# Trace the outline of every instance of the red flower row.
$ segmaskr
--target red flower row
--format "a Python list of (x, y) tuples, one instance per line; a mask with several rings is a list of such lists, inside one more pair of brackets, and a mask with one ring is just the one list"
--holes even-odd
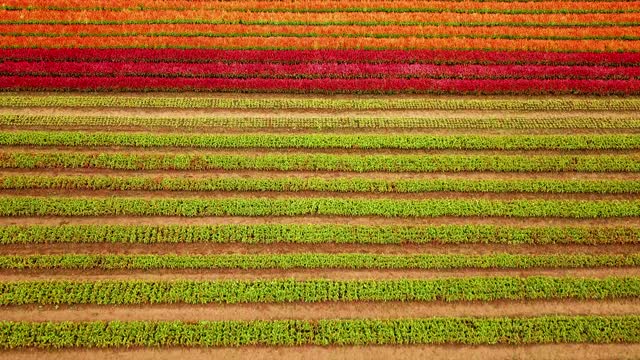
[(445, 94), (507, 94), (530, 95), (558, 94), (611, 95), (640, 95), (640, 80), (536, 80), (514, 79), (492, 80), (468, 80), (448, 79), (444, 80), (424, 79), (357, 79), (353, 80), (337, 79), (256, 79), (178, 78), (123, 77), (66, 77), (0, 76), (0, 88), (4, 90), (73, 91), (211, 91), (309, 93), (422, 93)]
[(262, 63), (266, 62), (285, 63), (305, 63), (326, 62), (349, 63), (420, 63), (443, 64), (518, 64), (541, 65), (589, 65), (618, 66), (640, 66), (640, 53), (590, 53), (586, 52), (568, 53), (514, 51), (505, 52), (495, 51), (429, 50), (275, 50), (243, 50), (167, 49), (43, 49), (21, 48), (19, 49), (0, 49), (0, 59), (19, 61), (84, 61), (99, 62), (103, 61), (124, 62), (185, 62), (194, 63), (227, 62)]
[(498, 79), (629, 79), (640, 78), (640, 67), (567, 66), (511, 65), (451, 65), (407, 64), (325, 63), (284, 64), (265, 63), (261, 64), (249, 63), (206, 63), (154, 63), (78, 62), (8, 62), (0, 63), (0, 74), (10, 75), (67, 76), (73, 77), (82, 76), (131, 76), (174, 77), (263, 78), (420, 78)]

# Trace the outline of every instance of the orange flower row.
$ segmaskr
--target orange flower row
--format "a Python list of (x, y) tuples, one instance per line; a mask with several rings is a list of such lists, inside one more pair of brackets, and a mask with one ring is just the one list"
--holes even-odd
[(433, 23), (544, 23), (564, 24), (569, 23), (619, 23), (640, 22), (640, 13), (606, 14), (475, 14), (453, 13), (386, 13), (382, 12), (368, 13), (347, 13), (343, 12), (331, 13), (253, 13), (249, 12), (201, 11), (91, 11), (60, 11), (34, 10), (30, 11), (0, 11), (0, 18), (4, 21), (69, 21), (86, 22), (111, 21), (115, 22), (126, 21), (175, 21), (196, 20), (208, 22), (242, 22), (307, 22), (324, 23), (345, 22), (349, 23), (358, 22), (410, 22)]
[(44, 37), (0, 36), (0, 47), (64, 47), (68, 48), (81, 47), (101, 48), (118, 47), (156, 48), (161, 47), (206, 48), (284, 48), (307, 49), (356, 49), (375, 48), (398, 49), (476, 49), (499, 50), (560, 51), (623, 51), (636, 52), (640, 51), (640, 41), (596, 40), (532, 40), (488, 39), (470, 39), (450, 38), (446, 39), (402, 38), (389, 39), (371, 38), (327, 38), (261, 37), (225, 37), (221, 38), (201, 37), (146, 37), (142, 36), (126, 37)]
[(363, 36), (399, 35), (404, 36), (488, 36), (555, 37), (607, 37), (640, 36), (640, 27), (577, 27), (569, 28), (547, 27), (513, 27), (505, 26), (483, 27), (418, 26), (399, 26), (395, 25), (377, 26), (313, 26), (305, 25), (301, 26), (283, 25), (223, 25), (195, 24), (138, 24), (116, 25), (30, 25), (0, 25), (0, 33), (7, 33), (28, 35), (33, 34), (63, 35), (76, 34), (152, 34), (157, 33), (194, 34), (210, 33), (215, 34), (263, 34), (267, 36), (271, 34), (316, 34), (322, 36), (340, 35)]
[(317, 0), (305, 1), (284, 1), (280, 2), (247, 0), (248, 1), (219, 1), (211, 2), (207, 1), (165, 0), (137, 0), (133, 1), (121, 0), (39, 0), (35, 1), (27, 0), (6, 0), (2, 2), (6, 6), (26, 8), (80, 8), (87, 9), (100, 7), (133, 9), (139, 7), (154, 9), (209, 9), (228, 10), (232, 9), (279, 10), (292, 10), (311, 9), (315, 10), (332, 9), (365, 8), (403, 9), (414, 9), (418, 8), (452, 10), (476, 10), (511, 11), (515, 9), (522, 11), (557, 10), (601, 11), (606, 10), (640, 10), (640, 2), (572, 2), (558, 1), (518, 2), (516, 6), (511, 2), (445, 1), (410, 1), (406, 0), (396, 1), (362, 1), (356, 0), (334, 1)]

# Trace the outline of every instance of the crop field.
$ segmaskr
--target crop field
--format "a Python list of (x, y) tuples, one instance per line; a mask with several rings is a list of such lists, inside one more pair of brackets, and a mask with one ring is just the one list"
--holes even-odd
[(15, 359), (466, 359), (640, 359), (640, 1), (586, 0), (3, 0), (0, 4), (0, 358)]

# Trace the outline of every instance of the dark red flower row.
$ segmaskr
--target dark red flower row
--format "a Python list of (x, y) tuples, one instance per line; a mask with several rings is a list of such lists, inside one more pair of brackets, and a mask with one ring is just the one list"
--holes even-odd
[(192, 63), (227, 62), (262, 63), (315, 63), (319, 62), (354, 63), (418, 63), (441, 64), (509, 64), (534, 65), (565, 65), (636, 66), (640, 65), (640, 53), (590, 53), (586, 52), (568, 53), (515, 51), (511, 52), (495, 51), (421, 50), (230, 50), (178, 49), (23, 49), (0, 49), (0, 60), (9, 61), (76, 61), (99, 62), (105, 61), (120, 62), (188, 62)]
[(283, 64), (209, 63), (205, 64), (183, 63), (154, 63), (74, 62), (8, 62), (0, 63), (0, 74), (5, 75), (66, 76), (72, 77), (85, 76), (117, 76), (186, 77), (247, 78), (365, 78), (448, 78), (471, 79), (631, 79), (640, 78), (640, 67), (567, 66), (513, 65), (453, 65), (407, 64), (325, 63)]
[(517, 79), (489, 80), (470, 80), (448, 79), (442, 80), (424, 79), (257, 79), (181, 78), (122, 77), (66, 77), (0, 76), (1, 90), (73, 91), (223, 91), (246, 92), (323, 93), (418, 93), (441, 94), (506, 94), (529, 95), (558, 94), (607, 95), (640, 95), (640, 80), (539, 80)]

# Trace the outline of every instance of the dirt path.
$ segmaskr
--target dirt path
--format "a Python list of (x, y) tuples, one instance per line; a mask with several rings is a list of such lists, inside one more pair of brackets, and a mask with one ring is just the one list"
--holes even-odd
[(144, 270), (130, 270), (102, 271), (94, 269), (84, 270), (68, 270), (18, 271), (4, 270), (0, 271), (0, 282), (39, 280), (72, 280), (83, 281), (116, 280), (122, 281), (131, 280), (163, 281), (182, 280), (232, 280), (285, 279), (308, 280), (312, 279), (357, 280), (373, 279), (382, 280), (454, 278), (471, 277), (530, 276), (579, 277), (601, 278), (612, 277), (640, 277), (640, 268), (596, 268), (574, 269), (527, 269), (523, 270), (483, 269), (429, 270), (415, 269), (387, 270), (319, 269), (302, 270), (294, 269), (285, 270), (275, 269), (251, 270), (236, 269), (232, 270), (177, 270), (173, 269), (148, 271)]
[(640, 344), (544, 344), (546, 345), (512, 346), (479, 346), (437, 345), (342, 347), (252, 347), (230, 348), (158, 348), (91, 350), (60, 350), (56, 351), (34, 350), (13, 350), (0, 353), (11, 359), (20, 360), (52, 359), (59, 360), (93, 359), (100, 360), (161, 360), (190, 359), (194, 360), (227, 359), (231, 360), (251, 358), (255, 360), (270, 359), (341, 359), (360, 360), (405, 359), (498, 360), (528, 359), (535, 360), (604, 360), (637, 359), (640, 355)]
[(198, 305), (180, 304), (132, 306), (106, 306), (92, 305), (70, 306), (34, 306), (0, 307), (0, 320), (5, 321), (177, 321), (194, 322), (202, 320), (213, 321), (240, 320), (276, 320), (293, 319), (304, 320), (370, 318), (381, 319), (438, 317), (442, 316), (461, 317), (497, 317), (501, 316), (524, 317), (551, 315), (631, 315), (640, 313), (640, 299), (623, 299), (619, 300), (594, 301), (566, 300), (532, 301), (456, 302), (449, 303), (441, 302), (365, 302), (266, 304), (242, 304), (224, 305), (216, 304)]
[(452, 254), (485, 255), (500, 253), (541, 255), (546, 254), (631, 254), (640, 253), (640, 246), (636, 244), (574, 245), (520, 245), (498, 244), (441, 244), (437, 243), (415, 244), (411, 243), (386, 245), (376, 244), (340, 244), (332, 243), (310, 244), (301, 244), (279, 243), (275, 244), (209, 243), (168, 243), (146, 244), (111, 243), (51, 243), (49, 244), (22, 244), (0, 245), (0, 253), (4, 255), (63, 254), (179, 254), (187, 255), (250, 254), (328, 253), (397, 254)]

